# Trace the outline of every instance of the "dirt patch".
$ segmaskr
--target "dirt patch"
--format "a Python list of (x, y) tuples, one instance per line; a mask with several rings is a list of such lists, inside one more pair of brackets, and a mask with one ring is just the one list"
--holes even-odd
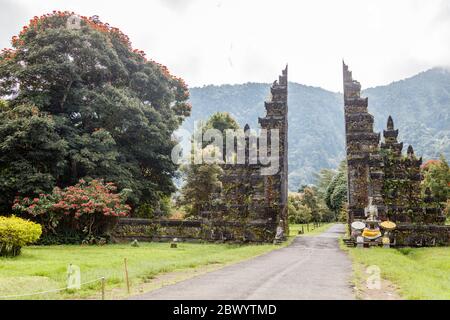
[(383, 278), (379, 278), (379, 281), (375, 286), (374, 281), (378, 280), (373, 278), (374, 274), (371, 272), (367, 272), (367, 267), (361, 264), (354, 264), (355, 279), (354, 280), (354, 288), (357, 299), (364, 300), (402, 300), (402, 298), (398, 292), (398, 288), (391, 282)]

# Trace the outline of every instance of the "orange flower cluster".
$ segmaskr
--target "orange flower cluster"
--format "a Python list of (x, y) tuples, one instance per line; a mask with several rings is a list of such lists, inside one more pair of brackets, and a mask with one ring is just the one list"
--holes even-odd
[(16, 51), (12, 49), (6, 48), (4, 49), (2, 49), (0, 53), (0, 60), (6, 61), (10, 60), (14, 58), (16, 54)]
[(131, 209), (129, 205), (125, 204), (120, 194), (115, 193), (116, 189), (115, 185), (111, 183), (103, 183), (103, 181), (93, 180), (88, 183), (81, 179), (77, 185), (68, 187), (63, 190), (55, 188), (52, 194), (41, 194), (34, 199), (17, 197), (14, 202), (13, 209), (18, 211), (25, 212), (34, 216), (43, 215), (50, 213), (61, 214), (67, 215), (72, 214), (75, 218), (79, 218), (84, 214), (99, 214), (105, 216), (112, 216), (116, 217), (128, 215)]
[(181, 77), (177, 77), (171, 74), (166, 66), (153, 60), (149, 60), (149, 62), (157, 66), (160, 70), (163, 75), (168, 78), (171, 79), (176, 82), (183, 88), (184, 92), (184, 97), (187, 99), (189, 97), (189, 93), (188, 88), (185, 82)]
[(145, 62), (147, 62), (146, 54), (143, 50), (135, 49), (134, 48), (133, 53), (137, 54), (142, 57)]
[(427, 169), (431, 166), (433, 165), (437, 165), (441, 164), (441, 161), (439, 160), (432, 159), (425, 162), (425, 163), (421, 165), (421, 168), (422, 170)]
[[(35, 16), (30, 20), (28, 25), (23, 27), (18, 36), (13, 36), (11, 41), (14, 48), (24, 45), (24, 36), (31, 30), (35, 31), (60, 26), (66, 23), (68, 18), (72, 16), (77, 15), (84, 24), (97, 31), (107, 34), (112, 38), (117, 39), (127, 47), (132, 52), (142, 58), (144, 62), (149, 62), (158, 66), (164, 76), (175, 81), (185, 92), (183, 94), (186, 99), (189, 97), (187, 86), (183, 79), (171, 75), (167, 67), (152, 60), (147, 60), (145, 52), (143, 50), (133, 49), (129, 37), (119, 29), (111, 26), (107, 23), (103, 23), (96, 16), (92, 17), (80, 16), (73, 12), (67, 11), (56, 11), (56, 10), (51, 13), (39, 16)], [(11, 50), (7, 53), (12, 53), (14, 52), (10, 49), (5, 49), (1, 52), (3, 56), (3, 51)], [(7, 57), (12, 57), (8, 54)]]
[[(21, 44), (21, 37), (26, 34), (30, 30), (39, 30), (40, 28), (55, 27), (59, 22), (55, 19), (62, 18), (65, 20), (70, 17), (76, 15), (76, 13), (68, 11), (56, 11), (56, 10), (51, 13), (38, 16), (34, 16), (29, 22), (28, 26), (24, 26), (18, 36), (13, 36), (12, 41), (13, 45), (16, 46)], [(118, 39), (131, 50), (131, 43), (128, 36), (123, 33), (120, 29), (111, 26), (107, 23), (103, 23), (95, 17), (78, 16), (86, 25), (87, 25), (93, 29), (112, 35)]]

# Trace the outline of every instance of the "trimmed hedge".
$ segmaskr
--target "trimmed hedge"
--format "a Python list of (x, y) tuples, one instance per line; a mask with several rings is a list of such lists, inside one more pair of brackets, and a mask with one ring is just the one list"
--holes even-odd
[(23, 246), (36, 242), (42, 234), (42, 228), (39, 224), (13, 216), (9, 217), (0, 216), (0, 256), (13, 257), (19, 255)]

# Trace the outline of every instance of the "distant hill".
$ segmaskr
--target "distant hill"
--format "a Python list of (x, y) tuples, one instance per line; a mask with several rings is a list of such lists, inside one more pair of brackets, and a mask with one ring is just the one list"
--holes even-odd
[[(400, 129), (400, 137), (407, 145), (412, 143), (418, 155), (423, 155), (426, 159), (438, 157), (441, 152), (450, 160), (450, 72), (440, 68), (434, 68), (407, 79), (395, 82), (388, 85), (363, 90), (363, 95), (369, 97), (369, 110), (375, 117), (376, 131), (380, 131), (385, 127), (388, 114), (393, 116), (396, 127)], [(289, 82), (289, 184), (291, 190), (296, 190), (300, 185), (314, 182), (314, 173), (323, 168), (335, 168), (345, 156), (344, 124), (342, 95), (319, 88)], [(242, 126), (247, 123), (253, 128), (258, 128), (257, 118), (264, 115), (264, 99), (268, 96), (270, 84), (256, 83), (249, 83), (240, 85), (205, 86), (200, 88), (191, 88), (192, 116), (183, 123), (183, 128), (192, 131), (194, 120), (207, 119), (213, 112), (226, 111), (232, 114)]]

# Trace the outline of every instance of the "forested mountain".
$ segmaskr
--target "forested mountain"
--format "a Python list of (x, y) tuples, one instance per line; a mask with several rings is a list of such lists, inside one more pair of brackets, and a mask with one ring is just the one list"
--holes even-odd
[(395, 125), (400, 131), (399, 137), (406, 145), (412, 144), (417, 154), (427, 159), (438, 158), (441, 153), (450, 159), (450, 71), (439, 68), (434, 68), (410, 78), (392, 83), (390, 85), (371, 88), (364, 91), (365, 95), (369, 97), (369, 110), (376, 118), (376, 130), (382, 130), (386, 125), (387, 116), (392, 115)]
[[(441, 152), (450, 159), (450, 72), (440, 68), (434, 68), (407, 79), (395, 82), (385, 86), (381, 86), (364, 90), (363, 95), (369, 96), (369, 110), (375, 117), (375, 130), (380, 131), (385, 127), (388, 114), (393, 116), (396, 127), (400, 129), (400, 138), (405, 142), (405, 146), (411, 142), (417, 153), (427, 159), (437, 158)], [(290, 190), (296, 190), (301, 184), (312, 183), (314, 179), (314, 173), (323, 168), (336, 168), (345, 155), (344, 124), (342, 95), (319, 88), (293, 83), (289, 83), (289, 150)], [(226, 111), (232, 114), (242, 126), (247, 123), (253, 128), (258, 128), (258, 118), (264, 115), (264, 99), (268, 96), (270, 84), (256, 83), (248, 83), (240, 85), (205, 86), (200, 88), (191, 88), (192, 116), (185, 121), (183, 128), (192, 131), (194, 120), (205, 119), (216, 111)]]

